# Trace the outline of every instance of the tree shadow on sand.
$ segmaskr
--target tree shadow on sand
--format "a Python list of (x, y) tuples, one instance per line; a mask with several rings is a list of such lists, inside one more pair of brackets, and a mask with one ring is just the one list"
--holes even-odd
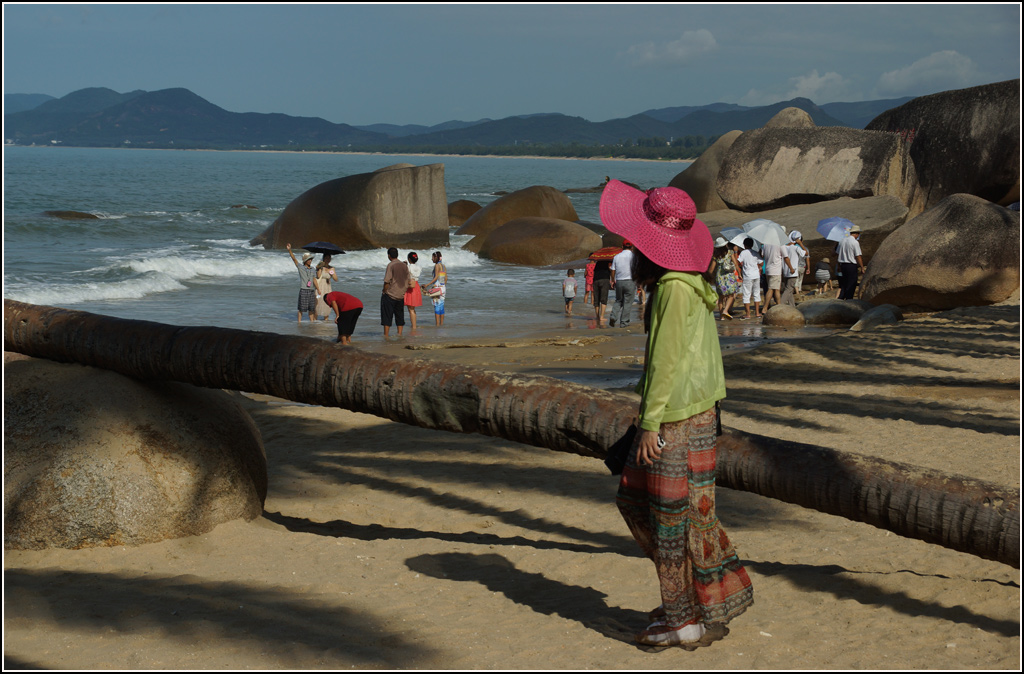
[(390, 632), (380, 618), (333, 604), (322, 602), (286, 588), (234, 582), (205, 581), (192, 576), (160, 577), (50, 570), (6, 569), (4, 576), (5, 628), (15, 628), (21, 623), (31, 624), (34, 629), (54, 628), (106, 634), (111, 631), (124, 634), (159, 633), (162, 638), (179, 641), (183, 647), (214, 639), (244, 643), (263, 654), (271, 666), (286, 666), (306, 658), (330, 656), (329, 651), (344, 652), (344, 658), (359, 667), (380, 668), (415, 667), (417, 662), (435, 655), (430, 648), (405, 640), (399, 632)]
[(610, 639), (636, 646), (633, 633), (647, 625), (646, 612), (607, 606), (605, 594), (592, 588), (569, 585), (549, 579), (542, 574), (530, 573), (518, 569), (503, 556), (495, 554), (439, 553), (421, 555), (406, 560), (406, 566), (414, 572), (450, 581), (476, 582), (493, 592), (501, 593), (513, 602), (525, 606), (543, 615), (554, 615), (574, 621)]
[(386, 526), (377, 524), (361, 525), (341, 520), (334, 520), (323, 522), (271, 512), (264, 512), (264, 518), (294, 532), (309, 533), (317, 535), (366, 541), (385, 540), (422, 540), (429, 539), (452, 543), (500, 546), (527, 547), (539, 550), (557, 550), (592, 554), (609, 553), (631, 556), (641, 556), (630, 539), (624, 536), (621, 545), (609, 546), (595, 545), (528, 538), (523, 536), (503, 536), (473, 531), (458, 533), (430, 531), (415, 528)]
[[(870, 578), (879, 576), (878, 572), (858, 572), (833, 564), (828, 565), (798, 564), (765, 561), (761, 562), (745, 560), (743, 564), (765, 576), (782, 576), (795, 585), (811, 592), (829, 594), (839, 599), (852, 599), (864, 605), (883, 607), (914, 617), (923, 616), (972, 626), (985, 631), (1009, 637), (1020, 635), (1020, 623), (1012, 620), (1000, 620), (979, 614), (962, 605), (947, 607), (940, 604), (912, 597), (904, 592), (895, 592), (882, 589), (870, 582)], [(893, 571), (892, 573), (909, 573), (919, 576), (911, 571)], [(863, 579), (851, 577), (862, 573)]]

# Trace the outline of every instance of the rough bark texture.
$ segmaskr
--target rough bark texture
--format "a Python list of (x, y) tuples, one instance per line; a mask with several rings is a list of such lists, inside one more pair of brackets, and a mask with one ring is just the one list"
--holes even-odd
[[(113, 318), (4, 300), (5, 349), (62, 362), (75, 362), (113, 370), (140, 379), (170, 379), (202, 386), (263, 393), (301, 402), (347, 408), (418, 426), (458, 432), (475, 432), (546, 448), (600, 458), (629, 425), (635, 405), (628, 397), (543, 377), (527, 378), (472, 368), (370, 354), (317, 339), (208, 327), (183, 327)], [(1019, 567), (1019, 490), (877, 459), (732, 431), (721, 437), (717, 474), (721, 486), (744, 490), (877, 526), (897, 533)]]

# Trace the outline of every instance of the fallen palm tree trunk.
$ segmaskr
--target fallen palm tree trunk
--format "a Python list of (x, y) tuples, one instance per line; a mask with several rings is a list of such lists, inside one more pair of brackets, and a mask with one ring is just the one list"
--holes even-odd
[[(340, 407), (426, 428), (494, 436), (545, 448), (600, 458), (630, 425), (636, 405), (633, 398), (545, 377), (522, 377), (461, 366), (372, 354), (319, 339), (210, 327), (184, 327), (116, 318), (4, 300), (4, 348), (30, 356), (109, 369), (134, 378), (174, 380), (200, 386), (267, 394), (302, 403)], [(718, 480), (721, 486), (750, 492), (873, 525), (899, 534), (1019, 567), (1019, 490), (894, 462), (729, 430), (719, 439)]]

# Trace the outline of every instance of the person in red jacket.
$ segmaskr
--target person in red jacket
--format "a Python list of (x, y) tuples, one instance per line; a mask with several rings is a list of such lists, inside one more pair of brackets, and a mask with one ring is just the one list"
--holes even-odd
[(346, 345), (351, 345), (351, 336), (354, 331), (356, 323), (363, 309), (363, 305), (360, 300), (348, 294), (338, 291), (334, 291), (324, 296), (325, 303), (332, 308), (337, 317), (336, 322), (338, 326), (338, 335), (337, 342)]

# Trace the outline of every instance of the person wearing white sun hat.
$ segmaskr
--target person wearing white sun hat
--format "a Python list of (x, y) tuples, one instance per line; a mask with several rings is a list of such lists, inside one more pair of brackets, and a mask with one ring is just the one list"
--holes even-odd
[(637, 389), (641, 396), (637, 435), (623, 470), (616, 502), (640, 549), (654, 562), (661, 588), (661, 605), (650, 613), (648, 627), (634, 636), (638, 643), (657, 647), (678, 645), (687, 648), (703, 647), (725, 635), (725, 625), (754, 602), (750, 580), (714, 511), (714, 484), (718, 427), (717, 402), (725, 396), (724, 372), (714, 313), (717, 295), (704, 277), (710, 266), (714, 244), (708, 228), (696, 218), (696, 205), (684, 191), (670, 187), (641, 191), (612, 179), (603, 190), (599, 216), (607, 229), (630, 240), (634, 247), (633, 280), (646, 286), (649, 295), (644, 322), (648, 337), (644, 371)]

